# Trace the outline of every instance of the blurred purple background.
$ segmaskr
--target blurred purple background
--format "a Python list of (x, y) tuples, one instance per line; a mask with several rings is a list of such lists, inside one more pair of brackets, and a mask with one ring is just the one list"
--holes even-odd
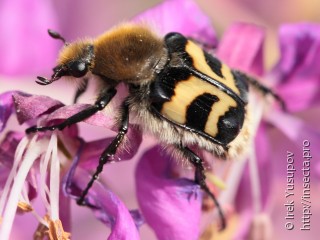
[[(72, 102), (74, 91), (74, 85), (63, 81), (59, 81), (45, 88), (34, 83), (37, 75), (50, 75), (56, 59), (61, 43), (50, 38), (47, 34), (47, 29), (51, 28), (57, 30), (69, 41), (88, 36), (93, 38), (116, 24), (127, 20), (161, 1), (147, 1), (138, 0), (132, 1), (104, 1), (100, 0), (86, 1), (69, 1), (1, 0), (0, 5), (0, 93), (13, 89), (19, 89), (30, 93), (47, 95), (60, 100), (67, 104)], [(278, 30), (279, 26), (284, 23), (305, 21), (320, 22), (320, 1), (304, 0), (263, 1), (259, 0), (198, 0), (199, 5), (210, 17), (219, 39), (227, 29), (234, 21), (242, 21), (257, 24), (266, 28), (265, 64), (268, 69), (279, 59)], [(276, 158), (284, 160), (272, 166), (277, 178), (273, 180), (273, 197), (272, 216), (274, 227), (274, 239), (317, 239), (320, 232), (316, 227), (317, 222), (320, 218), (320, 191), (313, 191), (319, 188), (318, 176), (312, 176), (313, 183), (312, 198), (312, 231), (304, 232), (297, 229), (288, 232), (284, 226), (285, 206), (284, 192), (286, 182), (286, 151), (290, 150), (301, 156), (301, 149), (288, 142), (285, 137), (278, 132), (271, 132), (275, 145), (280, 144), (284, 147), (282, 152), (274, 152)], [(138, 206), (135, 198), (134, 169), (136, 160), (115, 164), (104, 171), (104, 175), (108, 177), (108, 185), (125, 203), (130, 209)], [(95, 219), (88, 209), (79, 207), (73, 204), (73, 239), (106, 239), (107, 234), (105, 226)], [(19, 225), (28, 221), (32, 224), (36, 222), (32, 216), (18, 217), (11, 239), (31, 239), (32, 232), (19, 231)], [(81, 133), (88, 139), (95, 139), (106, 136), (104, 131), (81, 123)], [(141, 229), (141, 239), (155, 240), (153, 232), (145, 224)], [(319, 109), (311, 109), (303, 116), (316, 125), (318, 120), (312, 117), (319, 113)], [(80, 102), (92, 102), (94, 98), (94, 90), (91, 86), (89, 92), (81, 98)], [(297, 172), (296, 193), (302, 192), (301, 177)], [(296, 226), (299, 226), (301, 209), (297, 207), (295, 211), (296, 215)], [(299, 193), (294, 201), (299, 202)], [(9, 123), (12, 127), (16, 127), (16, 123)], [(118, 172), (125, 173), (119, 176)], [(317, 128), (320, 132), (320, 124)]]

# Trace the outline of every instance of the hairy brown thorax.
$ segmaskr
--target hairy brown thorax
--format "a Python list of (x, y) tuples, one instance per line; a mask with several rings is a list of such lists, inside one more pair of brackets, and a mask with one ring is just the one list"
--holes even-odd
[(89, 39), (83, 39), (85, 40), (80, 40), (66, 45), (61, 49), (58, 60), (58, 65), (64, 65), (72, 61), (74, 61), (80, 59), (85, 58), (86, 52), (87, 52), (87, 48), (88, 46), (93, 44), (93, 40)]
[(94, 42), (94, 49), (95, 59), (92, 72), (95, 74), (106, 77), (110, 79), (118, 81), (133, 82), (142, 81), (145, 79), (151, 79), (154, 72), (152, 70), (156, 65), (165, 52), (163, 40), (158, 37), (150, 31), (147, 27), (135, 25), (127, 24), (107, 32), (97, 38)]

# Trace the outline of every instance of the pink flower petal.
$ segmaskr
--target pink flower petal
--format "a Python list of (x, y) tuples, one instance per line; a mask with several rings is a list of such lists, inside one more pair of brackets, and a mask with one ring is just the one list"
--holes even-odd
[[(90, 190), (87, 196), (87, 202), (94, 206), (93, 210), (97, 218), (108, 226), (111, 226), (111, 233), (108, 239), (113, 240), (125, 239), (136, 240), (140, 239), (137, 227), (131, 214), (121, 200), (112, 192), (108, 189), (103, 186), (100, 182), (96, 181)], [(73, 183), (70, 190), (76, 190), (78, 193), (74, 194), (69, 192), (70, 196), (74, 198), (79, 194), (79, 188), (83, 189), (91, 177), (91, 175), (79, 168), (77, 168), (76, 173), (72, 179)]]
[(21, 124), (32, 119), (38, 118), (41, 114), (49, 113), (54, 110), (63, 106), (64, 105), (60, 102), (51, 98), (46, 96), (32, 95), (20, 92), (16, 92), (12, 95), (13, 97), (16, 111), (18, 120), (20, 124)]
[(0, 70), (1, 74), (15, 75), (36, 74), (43, 72), (43, 70), (52, 68), (54, 64), (57, 55), (59, 43), (50, 38), (47, 33), (47, 29), (50, 28), (57, 29), (57, 19), (55, 15), (51, 1), (21, 0), (12, 1), (8, 0), (1, 0), (0, 17), (0, 31), (1, 31), (0, 46), (1, 57), (6, 61), (1, 61)]
[(0, 94), (0, 133), (4, 129), (9, 118), (13, 112), (13, 102), (12, 95), (16, 92), (12, 91), (9, 91), (11, 92), (7, 92)]
[[(83, 152), (80, 156), (80, 166), (85, 169), (89, 171), (95, 170), (98, 164), (100, 157), (102, 153), (115, 137), (111, 137), (113, 138), (102, 139), (90, 142), (84, 144), (83, 148)], [(116, 154), (114, 157), (114, 161), (121, 160), (119, 161), (125, 160), (129, 160), (133, 158), (137, 152), (139, 148), (142, 141), (142, 137), (141, 132), (132, 125), (130, 125), (128, 132), (126, 136), (128, 139), (126, 145), (123, 149), (118, 149)]]
[[(72, 116), (73, 115), (90, 106), (89, 104), (75, 104), (73, 105), (65, 106), (58, 109), (50, 114), (46, 120), (47, 122), (55, 120), (63, 120)], [(101, 111), (100, 111), (88, 118), (83, 121), (89, 124), (102, 127), (109, 129), (112, 129), (114, 125), (113, 116), (107, 115)]]
[(166, 33), (173, 32), (179, 32), (187, 36), (190, 36), (200, 41), (203, 41), (215, 47), (217, 40), (209, 18), (208, 18), (196, 4), (193, 0), (166, 0), (160, 4), (146, 11), (134, 18), (134, 22), (146, 22), (151, 24), (151, 26), (155, 26), (157, 31), (161, 34), (165, 35)]
[(288, 24), (282, 25), (279, 31), (279, 38), (281, 54), (280, 59), (275, 68), (274, 71), (276, 71), (281, 81), (289, 81), (288, 77), (297, 74), (301, 74), (315, 76), (319, 76), (320, 71), (318, 67), (313, 67), (318, 65), (319, 58), (320, 36), (320, 24), (304, 23), (299, 24)]
[[(300, 119), (291, 115), (281, 112), (276, 112), (276, 111), (272, 114), (268, 115), (268, 122), (274, 125), (278, 129), (282, 132), (295, 144), (299, 147), (301, 147), (304, 141), (307, 140), (311, 143), (311, 148), (314, 149), (320, 145), (320, 132), (314, 128), (310, 127), (308, 123), (303, 121)], [(313, 150), (313, 159), (320, 159), (320, 152)]]
[(63, 227), (65, 231), (70, 232), (72, 223), (71, 222), (71, 199), (64, 195), (61, 188), (60, 187), (59, 198), (59, 219), (61, 220)]
[(230, 27), (228, 31), (225, 32), (217, 50), (217, 56), (221, 58), (225, 63), (234, 68), (237, 69), (260, 76), (264, 73), (263, 52), (263, 45), (265, 37), (265, 33), (263, 29), (255, 25), (251, 24), (240, 23), (236, 23)]
[(142, 157), (137, 167), (136, 173), (137, 195), (140, 208), (146, 221), (154, 230), (158, 239), (193, 240), (199, 238), (199, 233), (201, 210), (202, 195), (199, 186), (195, 185), (193, 181), (185, 179), (170, 179), (168, 175), (169, 173), (169, 156), (161, 156), (160, 149), (157, 147), (146, 152)]
[(247, 239), (254, 214), (256, 214), (254, 207), (256, 206), (260, 206), (259, 211), (264, 211), (267, 206), (271, 196), (271, 189), (270, 189), (272, 181), (271, 182), (272, 174), (272, 163), (269, 152), (269, 143), (266, 137), (266, 125), (262, 123), (259, 128), (256, 136), (255, 143), (256, 148), (255, 151), (256, 155), (257, 167), (259, 175), (259, 183), (260, 199), (255, 200), (259, 202), (254, 202), (252, 191), (252, 181), (254, 181), (251, 176), (249, 168), (249, 164), (247, 163), (241, 180), (239, 186), (235, 202), (236, 208), (240, 215), (241, 219), (239, 228), (234, 236), (238, 237), (235, 239)]
[(272, 75), (279, 85), (278, 87), (280, 95), (285, 99), (288, 99), (287, 104), (289, 111), (300, 111), (320, 103), (320, 70), (319, 66), (320, 58), (320, 24), (299, 24), (283, 25), (280, 29), (279, 35), (281, 55), (280, 60), (272, 71)]
[[(320, 82), (317, 84), (318, 79), (314, 77), (312, 81), (308, 81), (306, 77), (302, 76), (296, 76), (296, 80), (284, 85), (277, 86), (277, 92), (282, 98), (285, 101), (287, 110), (290, 112), (294, 112), (306, 110), (311, 107), (317, 105), (319, 106), (320, 102)], [(319, 78), (320, 80), (320, 75)]]
[(0, 173), (1, 171), (0, 178), (0, 186), (3, 186), (5, 182), (12, 167), (15, 153), (17, 147), (19, 143), (23, 136), (23, 134), (15, 132), (8, 132), (5, 136), (3, 140), (0, 144)]

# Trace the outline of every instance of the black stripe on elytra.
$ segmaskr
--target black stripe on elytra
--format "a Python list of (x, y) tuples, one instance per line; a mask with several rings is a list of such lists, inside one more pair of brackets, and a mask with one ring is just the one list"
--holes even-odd
[(231, 89), (227, 86), (221, 82), (217, 80), (212, 78), (205, 74), (189, 66), (186, 66), (186, 68), (188, 68), (193, 75), (215, 86), (220, 90), (223, 92), (224, 92), (235, 100), (239, 105), (243, 106), (247, 103), (245, 102)]
[(173, 125), (183, 129), (190, 132), (195, 133), (203, 137), (212, 142), (221, 146), (226, 150), (228, 149), (228, 146), (225, 144), (219, 141), (213, 137), (203, 131), (197, 130), (186, 125), (179, 124), (169, 119), (164, 116), (153, 106), (151, 106), (149, 110), (154, 116), (162, 120), (164, 120), (172, 124)]
[(239, 89), (241, 99), (246, 103), (248, 102), (248, 84), (247, 79), (246, 81), (247, 76), (238, 71), (234, 70), (231, 71), (234, 78), (236, 87)]
[(216, 136), (214, 136), (216, 140), (226, 145), (229, 143), (238, 136), (243, 124), (245, 115), (245, 110), (243, 107), (239, 106), (237, 107), (230, 107), (228, 111), (222, 116), (219, 118), (218, 123), (218, 132)]
[[(169, 54), (170, 56), (174, 53), (178, 53), (180, 58), (182, 58), (184, 62), (184, 67), (189, 70), (189, 74), (190, 73), (205, 81), (206, 81), (213, 85), (217, 87), (222, 91), (226, 93), (234, 99), (238, 104), (243, 105), (247, 103), (240, 97), (231, 89), (221, 82), (214, 79), (201, 72), (193, 67), (193, 61), (189, 54), (185, 50), (188, 39), (182, 35), (178, 33), (170, 33), (165, 36), (165, 42), (167, 46)], [(208, 58), (211, 62), (212, 67), (208, 64), (211, 68), (214, 67), (213, 71), (215, 71), (217, 75), (223, 76), (221, 72), (221, 66), (220, 67), (220, 74), (218, 70), (219, 64), (222, 65), (220, 61), (212, 56), (204, 52), (206, 59)]]
[(191, 75), (190, 71), (188, 69), (184, 68), (174, 68), (168, 67), (162, 71), (155, 79), (151, 84), (150, 87), (149, 99), (153, 106), (160, 112), (164, 103), (170, 101), (173, 96), (175, 95), (175, 90), (176, 84), (180, 81), (185, 81), (189, 79)]
[(167, 47), (169, 55), (171, 56), (173, 53), (178, 54), (180, 59), (182, 59), (185, 64), (192, 65), (193, 61), (192, 59), (186, 51), (186, 47), (188, 40), (188, 39), (181, 34), (179, 33), (173, 32), (167, 34), (164, 39), (165, 39), (165, 43)]
[(204, 51), (203, 50), (206, 62), (210, 67), (213, 72), (219, 76), (219, 77), (224, 78), (224, 77), (221, 71), (222, 67), (222, 64), (219, 59), (218, 59), (214, 57), (208, 53)]
[(218, 97), (209, 93), (204, 93), (193, 100), (187, 108), (186, 113), (186, 126), (204, 132), (205, 126), (207, 122), (209, 114), (210, 114), (212, 107), (214, 103), (219, 101)]

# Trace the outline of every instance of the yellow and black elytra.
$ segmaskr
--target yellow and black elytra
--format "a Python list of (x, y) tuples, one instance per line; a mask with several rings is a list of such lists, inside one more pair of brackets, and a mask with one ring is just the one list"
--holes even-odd
[[(25, 131), (28, 133), (51, 130), (61, 130), (66, 127), (81, 121), (104, 109), (116, 94), (118, 83), (124, 83), (128, 88), (128, 95), (120, 106), (115, 122), (119, 128), (118, 134), (102, 154), (95, 173), (77, 201), (81, 205), (88, 205), (86, 195), (103, 168), (104, 164), (110, 161), (110, 157), (115, 154), (118, 147), (122, 144), (129, 126), (129, 115), (139, 124), (142, 130), (157, 137), (162, 145), (169, 146), (180, 156), (187, 160), (195, 166), (195, 182), (212, 197), (217, 207), (222, 221), (222, 228), (226, 227), (223, 214), (218, 202), (206, 185), (203, 162), (189, 147), (195, 145), (216, 155), (221, 158), (234, 157), (243, 153), (248, 147), (251, 135), (250, 126), (250, 111), (248, 99), (248, 84), (258, 87), (263, 93), (278, 96), (269, 89), (263, 86), (253, 79), (240, 72), (231, 69), (216, 58), (203, 50), (193, 41), (178, 33), (169, 33), (163, 39), (152, 32), (148, 27), (134, 24), (123, 24), (95, 38), (66, 44), (60, 53), (58, 63), (50, 80), (39, 76), (37, 83), (43, 85), (47, 85), (65, 76), (78, 81), (81, 85), (76, 94), (75, 101), (86, 89), (88, 78), (91, 74), (98, 76), (99, 86), (97, 100), (93, 105), (74, 115), (57, 125), (42, 127), (33, 126)], [(49, 31), (50, 35), (54, 38), (64, 40), (57, 32)]]
[(170, 60), (162, 72), (156, 77), (151, 86), (153, 101), (152, 105), (159, 116), (187, 130), (195, 131), (202, 136), (222, 146), (227, 146), (239, 133), (244, 121), (246, 110), (248, 86), (246, 80), (217, 59), (206, 52), (190, 40), (178, 33), (172, 33), (165, 36), (165, 41), (168, 51)]

